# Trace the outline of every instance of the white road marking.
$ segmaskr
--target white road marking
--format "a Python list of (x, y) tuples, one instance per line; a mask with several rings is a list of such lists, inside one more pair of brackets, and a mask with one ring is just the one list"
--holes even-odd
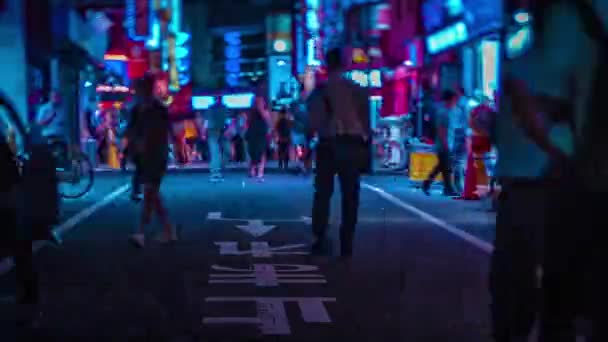
[[(127, 191), (131, 186), (127, 184), (118, 188), (104, 197), (99, 201), (81, 211), (62, 223), (53, 230), (54, 233), (60, 235), (64, 234), (76, 227), (80, 223), (88, 218), (96, 212), (109, 204), (119, 196)], [(4, 275), (10, 272), (14, 266), (14, 261), (10, 258), (6, 258), (0, 265), (0, 276)], [(39, 250), (48, 245), (48, 242), (44, 241), (36, 241), (32, 246), (32, 252), (36, 254)]]
[(336, 298), (312, 297), (211, 297), (205, 298), (205, 302), (216, 302), (220, 303), (233, 302), (255, 302), (257, 309), (257, 317), (207, 317), (203, 318), (203, 324), (207, 325), (216, 324), (253, 324), (258, 326), (263, 335), (291, 335), (291, 329), (285, 308), (285, 302), (296, 302), (299, 307), (303, 321), (307, 323), (331, 323), (332, 321), (326, 308), (324, 303), (331, 302), (336, 302)]
[(207, 216), (207, 219), (212, 220), (218, 220), (222, 219), (222, 213), (220, 212), (209, 212)]
[(326, 284), (327, 282), (322, 274), (310, 273), (319, 271), (319, 267), (312, 265), (284, 264), (253, 264), (251, 268), (243, 269), (216, 265), (212, 265), (212, 270), (221, 272), (223, 273), (214, 273), (210, 274), (208, 284), (254, 284), (258, 287), (277, 287), (281, 284)]
[(223, 217), (221, 212), (209, 212), (207, 215), (207, 220), (221, 221), (236, 222), (250, 222), (254, 221), (280, 223), (302, 223), (302, 222), (306, 223), (310, 218), (303, 216), (297, 219), (286, 219), (282, 218), (266, 219), (259, 219), (237, 218), (233, 218)]
[(236, 225), (237, 228), (245, 232), (246, 232), (255, 237), (260, 237), (266, 234), (272, 230), (277, 226), (273, 225), (265, 225), (262, 220), (249, 220), (246, 225)]
[(250, 250), (239, 250), (238, 242), (234, 241), (222, 241), (213, 243), (220, 248), (220, 255), (231, 255), (233, 256), (250, 255), (255, 258), (270, 258), (275, 255), (308, 255), (308, 252), (298, 251), (297, 250), (308, 246), (304, 244), (292, 244), (274, 247), (270, 247), (269, 243), (265, 241), (254, 241), (250, 243)]
[(363, 187), (372, 191), (388, 201), (401, 208), (404, 209), (426, 221), (433, 224), (458, 237), (488, 254), (491, 254), (494, 248), (492, 244), (485, 241), (451, 224), (416, 207), (405, 202), (393, 195), (388, 193), (382, 189), (366, 183), (362, 183)]

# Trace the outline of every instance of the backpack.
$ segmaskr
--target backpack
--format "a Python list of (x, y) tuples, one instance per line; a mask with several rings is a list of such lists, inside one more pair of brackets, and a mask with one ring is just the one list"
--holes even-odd
[[(608, 117), (605, 112), (605, 89), (608, 89), (608, 64), (604, 62), (608, 59), (608, 34), (601, 19), (591, 5), (584, 1), (572, 0), (582, 20), (587, 35), (598, 42), (598, 61), (588, 106), (588, 116), (581, 130), (580, 138), (576, 145), (576, 153), (577, 167), (584, 182), (595, 183), (608, 178), (608, 154), (605, 149), (608, 144), (608, 135), (606, 131), (608, 127)], [(603, 190), (608, 190), (607, 184)]]

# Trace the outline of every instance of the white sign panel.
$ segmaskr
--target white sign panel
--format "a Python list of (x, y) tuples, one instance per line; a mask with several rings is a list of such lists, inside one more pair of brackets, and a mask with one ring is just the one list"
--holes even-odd
[(325, 306), (325, 302), (336, 302), (336, 298), (316, 297), (219, 297), (211, 297), (204, 300), (209, 303), (212, 302), (220, 303), (235, 302), (252, 302), (256, 303), (257, 311), (257, 317), (207, 317), (203, 318), (203, 324), (209, 325), (228, 324), (254, 324), (258, 326), (262, 334), (267, 335), (291, 335), (291, 330), (285, 308), (285, 303), (290, 302), (296, 302), (300, 310), (304, 322), (309, 323), (332, 323), (331, 318)]
[(270, 258), (275, 255), (308, 255), (308, 252), (298, 251), (298, 250), (306, 247), (308, 245), (302, 244), (292, 244), (275, 247), (270, 247), (269, 243), (264, 241), (257, 241), (251, 242), (249, 250), (239, 250), (238, 243), (235, 241), (225, 241), (221, 242), (215, 242), (215, 245), (219, 247), (220, 251), (220, 255), (231, 255), (235, 256), (250, 255), (256, 258)]
[(326, 282), (323, 275), (315, 273), (319, 270), (317, 266), (309, 265), (281, 264), (254, 264), (252, 268), (246, 269), (235, 268), (213, 265), (211, 270), (223, 273), (214, 273), (210, 275), (209, 284), (254, 284), (258, 287), (277, 287), (281, 284), (325, 284)]

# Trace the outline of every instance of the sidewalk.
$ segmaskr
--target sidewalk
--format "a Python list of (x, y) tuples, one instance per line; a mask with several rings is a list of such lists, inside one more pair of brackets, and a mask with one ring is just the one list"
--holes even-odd
[(490, 204), (484, 200), (476, 201), (469, 201), (450, 198), (442, 196), (440, 187), (433, 187), (431, 190), (431, 196), (427, 196), (420, 190), (420, 184), (414, 182), (410, 182), (407, 178), (393, 177), (377, 177), (371, 176), (362, 180), (368, 184), (380, 188), (386, 192), (415, 207), (468, 233), (489, 243), (493, 243), (495, 235), (495, 225), (496, 213), (489, 211)]

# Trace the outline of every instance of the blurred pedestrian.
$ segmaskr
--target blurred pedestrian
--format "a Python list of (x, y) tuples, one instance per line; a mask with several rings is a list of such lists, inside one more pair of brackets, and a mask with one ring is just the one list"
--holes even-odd
[(291, 143), (291, 130), (292, 122), (287, 115), (286, 109), (282, 109), (279, 113), (279, 117), (275, 129), (277, 139), (278, 149), (279, 169), (288, 170), (289, 162), (290, 158), (289, 151)]
[[(540, 340), (544, 342), (572, 342), (576, 340), (575, 318), (581, 314), (585, 299), (591, 299), (589, 316), (593, 324), (593, 341), (607, 341), (604, 310), (606, 302), (606, 284), (601, 275), (604, 265), (600, 259), (605, 253), (598, 234), (605, 226), (599, 203), (605, 200), (608, 190), (606, 171), (606, 119), (603, 95), (607, 86), (597, 86), (608, 79), (600, 52), (608, 46), (605, 33), (606, 13), (601, 11), (600, 2), (567, 0), (536, 1), (530, 17), (534, 40), (523, 55), (507, 60), (503, 64), (504, 95), (501, 99), (499, 114), (496, 119), (496, 141), (498, 152), (497, 172), (502, 188), (499, 197), (495, 246), (491, 262), (490, 282), (493, 331), (496, 341), (526, 341), (540, 307)], [(538, 286), (538, 265), (542, 265), (542, 299)], [(570, 164), (576, 169), (572, 174)], [(569, 163), (572, 157), (576, 164)]]
[(207, 139), (209, 150), (209, 156), (210, 160), (209, 164), (210, 172), (210, 181), (215, 182), (222, 181), (223, 179), (222, 171), (223, 161), (223, 152), (224, 138), (223, 134), (226, 121), (228, 117), (227, 109), (222, 104), (221, 99), (219, 95), (214, 104), (206, 110), (205, 115), (206, 123)]
[(309, 98), (309, 110), (311, 129), (320, 137), (316, 150), (316, 163), (315, 188), (312, 215), (313, 243), (312, 248), (314, 252), (322, 252), (328, 247), (326, 237), (329, 221), (331, 199), (334, 189), (334, 178), (337, 173), (340, 184), (342, 207), (342, 220), (340, 228), (340, 252), (342, 257), (348, 259), (352, 256), (355, 230), (358, 214), (361, 170), (368, 167), (368, 147), (367, 140), (371, 138), (370, 131), (370, 112), (368, 91), (343, 77), (342, 53), (341, 49), (332, 49), (327, 54), (326, 58), (329, 76), (327, 82), (313, 91)]
[(264, 173), (268, 147), (269, 131), (272, 126), (272, 121), (265, 95), (264, 94), (264, 86), (259, 85), (255, 96), (254, 105), (249, 114), (248, 123), (248, 128), (246, 134), (247, 146), (250, 159), (250, 177), (255, 178), (261, 183), (264, 179)]
[(129, 136), (135, 137), (128, 142), (137, 152), (141, 159), (141, 182), (144, 188), (144, 196), (140, 222), (136, 233), (131, 236), (131, 242), (138, 247), (145, 247), (145, 227), (151, 223), (152, 214), (157, 214), (164, 228), (163, 235), (158, 239), (162, 243), (176, 241), (178, 237), (175, 225), (171, 223), (168, 213), (161, 196), (160, 187), (167, 168), (169, 149), (169, 141), (171, 129), (168, 110), (164, 104), (154, 96), (154, 87), (155, 81), (154, 76), (148, 74), (140, 81), (136, 91), (140, 100), (133, 110), (139, 112), (136, 116), (145, 117), (145, 120), (136, 120), (132, 122)]
[(434, 121), (436, 126), (434, 130), (436, 134), (435, 141), (435, 145), (438, 162), (422, 185), (422, 190), (425, 194), (430, 195), (430, 186), (435, 179), (441, 172), (444, 187), (443, 192), (444, 196), (456, 196), (457, 194), (454, 189), (452, 179), (455, 133), (456, 129), (452, 122), (459, 117), (460, 110), (458, 106), (458, 96), (453, 90), (445, 90), (442, 94), (441, 101), (443, 102), (436, 108)]

